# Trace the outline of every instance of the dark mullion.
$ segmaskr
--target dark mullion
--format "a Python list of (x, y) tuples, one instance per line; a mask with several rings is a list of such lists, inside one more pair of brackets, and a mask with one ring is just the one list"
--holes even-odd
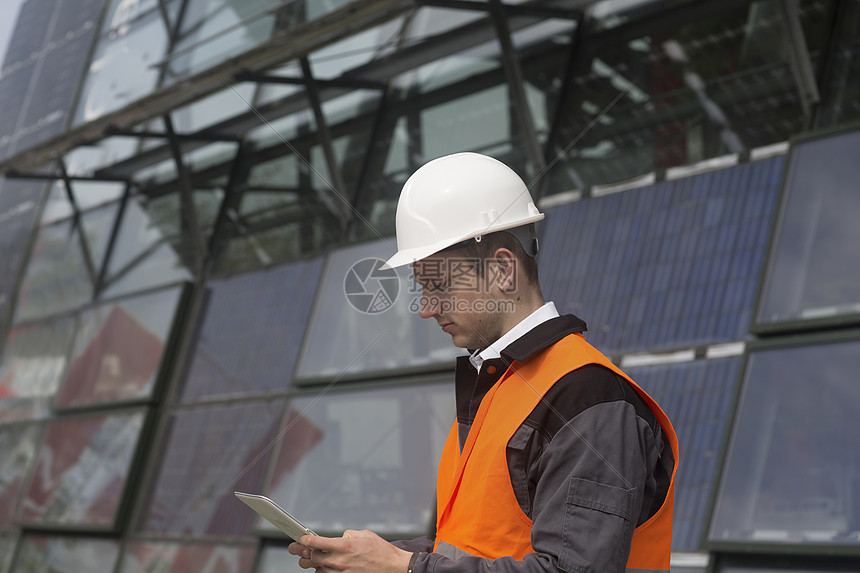
[[(370, 226), (372, 231), (377, 234), (365, 217), (365, 199), (372, 175), (378, 165), (383, 164), (390, 148), (396, 121), (387, 118), (387, 110), (390, 97), (388, 89), (381, 96), (369, 137), (366, 153), (363, 160), (355, 191), (351, 201), (353, 214), (349, 222), (347, 236), (348, 240), (357, 240), (359, 227), (362, 223)], [(376, 147), (377, 142), (385, 142), (385, 151), (379, 151)], [(385, 127), (385, 133), (383, 136), (383, 127)]]
[[(578, 19), (565, 65), (563, 78), (550, 125), (550, 130), (545, 144), (544, 153), (545, 160), (548, 166), (547, 171), (564, 155), (565, 151), (560, 144), (562, 125), (569, 111), (574, 92), (574, 80), (580, 64), (580, 55), (586, 28), (588, 24), (588, 15), (583, 15)], [(531, 188), (532, 195), (535, 201), (539, 200), (546, 192), (551, 179), (545, 172)]]
[(525, 92), (525, 83), (517, 53), (512, 43), (510, 29), (505, 12), (500, 0), (489, 0), (490, 13), (494, 22), (502, 53), (502, 61), (518, 124), (522, 141), (531, 170), (531, 177), (537, 177), (545, 168), (544, 158), (538, 142), (534, 122)]
[(225, 195), (220, 207), (208, 244), (205, 267), (210, 270), (219, 253), (219, 242), (223, 239), (228, 220), (232, 220), (231, 213), (237, 213), (247, 187), (244, 183), (250, 169), (245, 157), (246, 142), (240, 142), (231, 166), (227, 183), (224, 189)]
[[(322, 148), (332, 182), (333, 189), (331, 193), (319, 189), (320, 200), (330, 209), (332, 213), (340, 222), (343, 231), (345, 230), (348, 220), (349, 214), (345, 207), (349, 207), (346, 201), (346, 186), (334, 153), (331, 135), (321, 107), (321, 101), (319, 91), (312, 74), (308, 57), (299, 58), (306, 82), (306, 92), (312, 108), (317, 126), (317, 137)], [(338, 199), (344, 203), (337, 203)]]
[(130, 199), (132, 187), (131, 182), (126, 182), (125, 189), (117, 212), (114, 221), (111, 232), (100, 267), (95, 286), (96, 299), (100, 296), (106, 284), (108, 268), (123, 220), (127, 205)]
[(811, 129), (824, 128), (822, 108), (823, 101), (826, 97), (831, 95), (828, 90), (828, 85), (834, 73), (834, 60), (842, 41), (841, 32), (842, 23), (847, 19), (849, 0), (835, 0), (835, 4), (832, 10), (832, 16), (828, 30), (829, 41), (822, 56), (817, 79), (818, 92), (825, 95), (814, 107), (810, 124)]
[(73, 192), (72, 185), (67, 172), (64, 161), (60, 159), (58, 166), (67, 197), (73, 211), (72, 226), (77, 232), (89, 278), (94, 290), (97, 282), (97, 273), (86, 237), (82, 215)]
[(194, 276), (199, 278), (203, 268), (203, 262), (206, 250), (200, 228), (193, 199), (193, 188), (189, 172), (183, 160), (181, 148), (178, 141), (174, 136), (174, 129), (170, 114), (166, 114), (163, 118), (168, 135), (168, 139), (176, 166), (180, 185), (181, 219), (182, 230), (183, 234), (187, 232), (191, 234), (191, 242), (194, 254)]

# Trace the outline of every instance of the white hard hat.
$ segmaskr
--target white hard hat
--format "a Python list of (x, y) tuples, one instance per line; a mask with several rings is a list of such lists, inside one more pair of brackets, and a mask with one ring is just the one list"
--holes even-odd
[(424, 258), (460, 242), (502, 230), (510, 230), (542, 220), (545, 216), (538, 211), (524, 182), (513, 170), (496, 159), (476, 153), (465, 152), (445, 156), (431, 161), (421, 167), (406, 181), (401, 192), (396, 212), (396, 232), (398, 252), (385, 263), (389, 267), (398, 267)]

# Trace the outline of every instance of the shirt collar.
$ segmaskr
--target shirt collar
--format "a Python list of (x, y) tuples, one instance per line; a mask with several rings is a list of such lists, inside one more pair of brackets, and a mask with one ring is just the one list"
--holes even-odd
[(484, 361), (502, 357), (501, 354), (512, 342), (516, 341), (532, 330), (536, 327), (552, 319), (560, 316), (553, 302), (549, 301), (528, 316), (503, 335), (496, 341), (483, 350), (477, 350), (468, 358), (479, 373)]

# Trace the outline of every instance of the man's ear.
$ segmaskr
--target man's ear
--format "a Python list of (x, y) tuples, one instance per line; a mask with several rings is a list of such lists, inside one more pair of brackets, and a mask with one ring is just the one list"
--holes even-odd
[(516, 289), (517, 281), (517, 268), (518, 262), (513, 252), (505, 248), (498, 248), (494, 254), (494, 261), (496, 268), (493, 277), (495, 285), (504, 293), (511, 293)]

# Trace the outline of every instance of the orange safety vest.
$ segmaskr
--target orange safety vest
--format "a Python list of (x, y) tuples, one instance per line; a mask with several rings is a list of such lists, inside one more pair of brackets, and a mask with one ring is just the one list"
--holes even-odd
[(679, 457), (677, 437), (667, 416), (650, 396), (577, 333), (570, 335), (533, 357), (524, 364), (515, 361), (483, 398), (461, 454), (459, 445), (457, 421), (453, 425), (442, 454), (437, 481), (437, 526), (436, 549), (442, 541), (473, 555), (494, 559), (505, 555), (520, 559), (534, 551), (531, 545), (531, 519), (521, 510), (511, 485), (506, 456), (507, 443), (549, 389), (566, 374), (588, 364), (600, 364), (624, 377), (652, 410), (670, 443), (675, 462), (666, 499), (654, 515), (634, 530), (627, 569), (645, 571), (669, 571), (675, 475)]

